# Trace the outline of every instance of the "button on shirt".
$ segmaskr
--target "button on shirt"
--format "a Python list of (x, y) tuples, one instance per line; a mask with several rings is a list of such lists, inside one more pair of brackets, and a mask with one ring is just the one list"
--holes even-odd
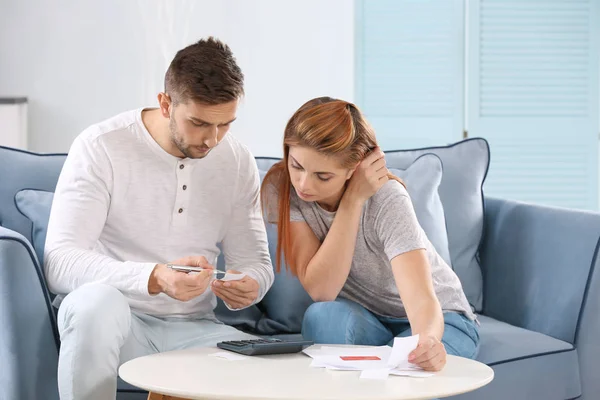
[(203, 159), (180, 159), (169, 154), (156, 143), (143, 124), (140, 109), (124, 113), (87, 129), (74, 141), (58, 181), (50, 218), (45, 249), (45, 271), (50, 290), (62, 297), (87, 282), (98, 282), (112, 285), (125, 294), (133, 310), (156, 316), (193, 316), (214, 317), (213, 310), (216, 305), (216, 297), (209, 289), (201, 296), (187, 302), (176, 301), (164, 294), (150, 295), (147, 287), (150, 274), (157, 263), (166, 263), (186, 256), (203, 255), (214, 265), (220, 252), (218, 244), (222, 244), (227, 269), (240, 270), (256, 280), (260, 285), (258, 302), (273, 282), (273, 272), (268, 250), (266, 234), (260, 208), (258, 171), (254, 159), (246, 147), (229, 134)]

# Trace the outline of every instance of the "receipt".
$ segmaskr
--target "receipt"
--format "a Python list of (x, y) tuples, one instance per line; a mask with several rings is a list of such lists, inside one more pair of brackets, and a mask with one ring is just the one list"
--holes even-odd
[(228, 273), (230, 272), (226, 273), (224, 277), (223, 277), (218, 280), (227, 281), (234, 281), (243, 279), (247, 275), (244, 273)]

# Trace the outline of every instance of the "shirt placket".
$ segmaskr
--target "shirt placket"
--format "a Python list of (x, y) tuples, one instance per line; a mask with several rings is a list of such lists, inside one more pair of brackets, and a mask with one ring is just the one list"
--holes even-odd
[(190, 178), (192, 171), (192, 165), (184, 160), (180, 160), (177, 164), (177, 185), (176, 196), (173, 211), (173, 226), (182, 225), (186, 219), (189, 205), (190, 182)]

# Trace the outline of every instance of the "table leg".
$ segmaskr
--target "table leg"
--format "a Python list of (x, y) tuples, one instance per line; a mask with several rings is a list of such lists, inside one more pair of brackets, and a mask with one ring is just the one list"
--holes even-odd
[(177, 397), (159, 394), (150, 392), (147, 400), (186, 400), (183, 398)]

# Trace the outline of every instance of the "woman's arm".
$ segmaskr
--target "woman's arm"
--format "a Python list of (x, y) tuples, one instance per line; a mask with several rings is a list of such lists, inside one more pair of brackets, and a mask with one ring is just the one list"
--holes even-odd
[(435, 338), (440, 342), (444, 331), (444, 321), (441, 307), (434, 291), (429, 262), (425, 250), (414, 250), (397, 256), (391, 261), (392, 269), (397, 286), (411, 326), (412, 333)]
[(384, 251), (390, 262), (396, 285), (409, 320), (412, 333), (420, 335), (418, 347), (409, 355), (409, 361), (427, 370), (438, 371), (446, 364), (446, 352), (441, 341), (444, 331), (444, 321), (442, 311), (434, 289), (431, 269), (426, 250), (428, 243), (426, 236), (419, 224), (410, 198), (404, 188), (399, 184), (389, 186), (389, 190), (384, 194), (379, 208), (376, 212), (375, 223), (377, 234), (383, 245)]
[(322, 245), (306, 222), (290, 222), (290, 229), (292, 253), (291, 258), (294, 263), (300, 281), (313, 300), (318, 301), (332, 301), (337, 297), (347, 279), (351, 267), (354, 254), (360, 219), (365, 202), (383, 186), (388, 179), (383, 152), (377, 148), (364, 159), (357, 167), (342, 198), (332, 225)]
[(292, 256), (297, 269), (299, 279), (305, 289), (314, 301), (333, 301), (339, 294), (349, 274), (353, 258), (361, 213), (363, 204), (346, 198), (341, 202), (331, 227), (322, 245), (306, 222), (290, 222), (290, 231), (292, 242)]
[(412, 334), (419, 334), (419, 342), (417, 347), (409, 356), (409, 362), (429, 371), (440, 371), (446, 364), (446, 353), (443, 343), (441, 342), (444, 331), (444, 321), (441, 307), (434, 291), (429, 262), (425, 250), (414, 250), (395, 257), (391, 262), (395, 280), (410, 323)]
[(446, 351), (441, 341), (444, 331), (444, 321), (441, 307), (434, 291), (429, 262), (427, 258), (426, 251), (421, 249), (404, 253), (393, 258), (391, 262), (395, 280), (410, 323), (412, 334), (419, 334), (419, 345), (409, 356), (409, 361), (428, 371), (440, 371), (446, 364)]

